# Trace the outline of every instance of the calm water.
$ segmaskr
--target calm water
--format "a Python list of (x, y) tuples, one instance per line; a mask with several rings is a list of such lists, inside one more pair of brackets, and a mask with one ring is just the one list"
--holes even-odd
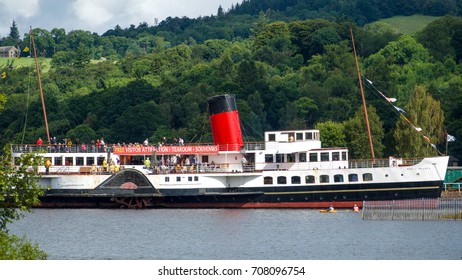
[(337, 213), (320, 213), (315, 210), (194, 209), (112, 210), (90, 209), (36, 209), (14, 224), (10, 225), (11, 231), (19, 236), (26, 235), (31, 240), (38, 243), (51, 259), (149, 259), (154, 260), (177, 259), (195, 260), (210, 259), (253, 259), (366, 260), (409, 259), (413, 260), (462, 259), (462, 221), (362, 221), (360, 214), (344, 211)]

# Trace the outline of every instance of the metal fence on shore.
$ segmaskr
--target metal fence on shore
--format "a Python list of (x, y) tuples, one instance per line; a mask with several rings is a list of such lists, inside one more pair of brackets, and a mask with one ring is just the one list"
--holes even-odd
[(462, 220), (462, 198), (439, 198), (437, 199), (424, 199), (402, 200), (380, 201), (364, 201), (363, 205), (362, 216), (363, 220)]

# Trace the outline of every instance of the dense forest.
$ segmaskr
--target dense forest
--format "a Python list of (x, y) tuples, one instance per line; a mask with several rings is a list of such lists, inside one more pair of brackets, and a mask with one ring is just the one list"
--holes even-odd
[[(448, 144), (448, 153), (458, 158), (462, 157), (462, 25), (462, 0), (383, 0), (355, 1), (246, 0), (227, 11), (218, 6), (217, 15), (195, 19), (183, 18), (169, 18), (153, 26), (143, 23), (123, 29), (117, 26), (101, 35), (81, 30), (66, 31), (58, 27), (50, 31), (38, 28), (32, 30), (38, 57), (42, 58), (42, 70), (51, 59), (49, 70), (41, 72), (50, 132), (59, 139), (70, 138), (76, 143), (103, 137), (109, 143), (142, 142), (146, 137), (154, 144), (164, 137), (182, 137), (186, 142), (211, 141), (206, 101), (209, 96), (226, 93), (236, 94), (246, 141), (261, 141), (265, 130), (316, 128), (322, 131), (324, 146), (348, 146), (356, 158), (370, 156), (361, 107), (361, 98), (352, 47), (350, 28), (354, 35), (361, 68), (377, 157), (390, 155), (421, 156), (446, 153), (446, 134), (454, 135), (457, 140)], [(1, 65), (0, 94), (0, 146), (9, 142), (34, 143), (38, 137), (47, 139), (34, 66), (20, 68), (17, 58)], [(402, 34), (395, 28), (377, 19), (399, 15), (417, 14), (441, 16), (416, 34)], [(16, 45), (22, 50), (21, 59), (32, 59), (30, 34), (26, 34), (21, 38), (13, 21), (9, 35), (1, 38), (0, 45)], [(384, 96), (398, 98), (392, 106)]]

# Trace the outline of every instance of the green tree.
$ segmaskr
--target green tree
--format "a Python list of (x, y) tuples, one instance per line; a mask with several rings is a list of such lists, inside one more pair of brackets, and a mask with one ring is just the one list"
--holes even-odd
[(330, 121), (325, 122), (316, 124), (315, 128), (319, 130), (321, 137), (322, 147), (346, 147), (347, 145), (346, 140), (346, 136), (344, 130), (343, 124)]
[(399, 30), (387, 23), (379, 21), (369, 24), (364, 27), (364, 33), (361, 42), (361, 46), (360, 50), (362, 56), (368, 56), (378, 51), (384, 47), (390, 42), (396, 40), (400, 35)]
[(39, 250), (37, 245), (32, 245), (29, 241), (24, 238), (18, 238), (17, 236), (8, 234), (8, 224), (21, 218), (24, 212), (30, 211), (31, 207), (39, 203), (39, 196), (43, 194), (43, 189), (39, 187), (36, 173), (37, 167), (43, 163), (41, 157), (31, 153), (23, 154), (18, 158), (13, 159), (10, 145), (6, 145), (3, 151), (3, 155), (0, 159), (0, 259), (45, 259), (46, 255), (43, 251)]
[(33, 244), (28, 240), (24, 237), (19, 237), (15, 235), (9, 235), (1, 230), (0, 233), (0, 260), (44, 260), (47, 258), (47, 254), (41, 250), (37, 244)]
[(314, 101), (314, 100), (308, 97), (301, 97), (294, 102), (294, 106), (297, 114), (297, 117), (304, 120), (306, 124), (307, 123), (311, 123), (312, 120), (318, 111), (318, 107)]
[(265, 25), (255, 37), (254, 42), (255, 53), (254, 55), (256, 59), (266, 62), (272, 65), (276, 65), (280, 64), (285, 65), (294, 52), (293, 47), (291, 42), (290, 33), (287, 24), (281, 21)]
[[(344, 132), (346, 136), (348, 146), (350, 153), (350, 157), (355, 159), (366, 158), (371, 158), (371, 152), (363, 108), (360, 106), (354, 117), (344, 122)], [(383, 156), (384, 146), (382, 142), (384, 135), (383, 124), (376, 112), (375, 106), (367, 106), (367, 110), (372, 138), (372, 142), (374, 149), (375, 158), (379, 158)]]
[[(394, 139), (396, 144), (396, 148), (400, 156), (405, 157), (422, 157), (436, 155), (439, 153), (430, 145), (440, 143), (444, 141), (444, 131), (443, 127), (444, 119), (444, 113), (441, 108), (439, 101), (434, 100), (430, 93), (428, 93), (424, 87), (416, 86), (414, 90), (411, 98), (405, 109), (408, 114), (406, 118), (401, 117), (396, 126), (394, 133)], [(421, 131), (417, 131), (419, 127)]]
[(441, 61), (448, 55), (455, 57), (461, 58), (459, 55), (461, 44), (457, 43), (460, 38), (460, 31), (462, 28), (462, 17), (446, 16), (432, 22), (418, 34), (418, 41), (423, 44), (435, 58)]
[(19, 41), (20, 40), (20, 36), (19, 31), (16, 25), (16, 23), (13, 19), (12, 26), (10, 27), (10, 31), (9, 36), (14, 39)]

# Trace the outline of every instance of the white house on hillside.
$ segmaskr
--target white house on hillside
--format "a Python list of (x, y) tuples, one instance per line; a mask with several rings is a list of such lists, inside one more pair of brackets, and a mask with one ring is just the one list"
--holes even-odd
[(13, 46), (1, 46), (0, 49), (0, 57), (7, 58), (15, 58), (19, 56), (20, 52), (21, 51), (17, 48)]

